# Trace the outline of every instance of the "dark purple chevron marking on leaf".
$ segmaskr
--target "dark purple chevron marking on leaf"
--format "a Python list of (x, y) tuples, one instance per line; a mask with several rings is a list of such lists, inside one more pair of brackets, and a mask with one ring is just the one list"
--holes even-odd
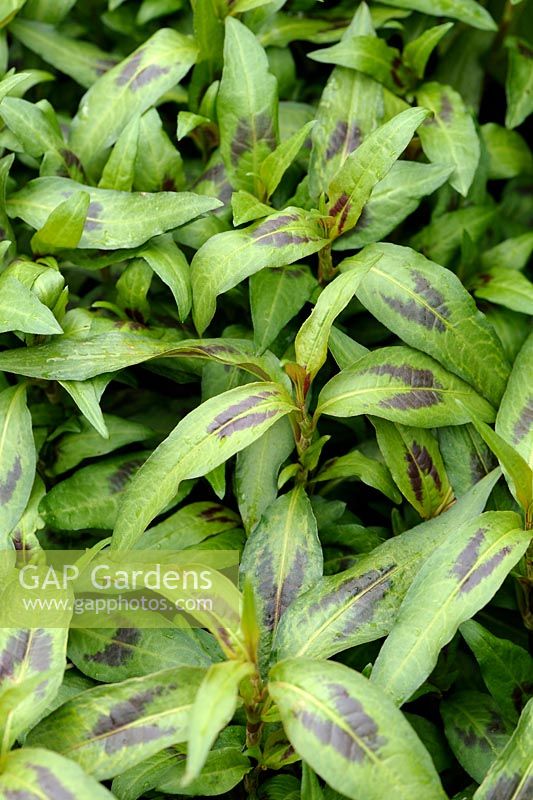
[(12, 497), (22, 473), (21, 457), (17, 454), (12, 466), (7, 473), (4, 480), (0, 482), (0, 504), (6, 504)]
[(169, 71), (169, 67), (161, 67), (155, 64), (151, 64), (140, 71), (133, 79), (130, 84), (130, 90), (134, 92), (152, 82), (159, 77), (168, 73)]
[(35, 630), (31, 639), (29, 653), (29, 667), (36, 672), (44, 672), (50, 669), (52, 665), (53, 645), (52, 635), (47, 631), (42, 629)]
[(126, 62), (119, 74), (115, 79), (115, 85), (122, 86), (128, 83), (135, 74), (142, 60), (143, 53), (143, 49), (141, 48)]
[(0, 654), (0, 680), (12, 678), (17, 667), (25, 661), (30, 641), (30, 631), (26, 630), (21, 630), (9, 637), (7, 641), (4, 649)]
[(264, 391), (249, 397), (229, 407), (222, 412), (207, 426), (207, 433), (214, 433), (221, 439), (226, 437), (237, 431), (249, 428), (266, 420), (277, 414), (277, 410), (264, 411), (247, 414), (246, 416), (241, 416), (258, 405), (264, 400), (277, 395), (275, 391)]
[(39, 765), (32, 765), (32, 768), (36, 774), (37, 783), (40, 790), (46, 797), (55, 800), (76, 800), (76, 795), (66, 788), (54, 774), (50, 770), (43, 766)]
[(446, 123), (450, 123), (452, 121), (454, 112), (452, 103), (450, 99), (446, 93), (443, 93), (441, 97), (441, 107), (440, 116), (442, 120)]
[(424, 275), (416, 270), (411, 270), (414, 278), (414, 290), (425, 304), (420, 303), (413, 299), (405, 301), (395, 297), (390, 297), (381, 292), (381, 297), (389, 307), (411, 322), (417, 323), (430, 330), (445, 331), (446, 327), (440, 317), (449, 319), (450, 313), (443, 296), (436, 288), (432, 286)]
[(523, 708), (531, 697), (533, 697), (533, 682), (524, 682), (515, 687), (512, 693), (512, 700), (516, 711), (520, 714)]
[(24, 789), (9, 789), (7, 790), (3, 790), (2, 797), (3, 795), (4, 800), (42, 800), (42, 794), (38, 794), (32, 791)]
[(133, 628), (118, 628), (115, 633), (112, 641), (108, 642), (103, 650), (95, 653), (86, 655), (87, 661), (105, 664), (112, 667), (116, 667), (121, 666), (128, 662), (133, 657), (134, 653), (133, 647), (138, 643), (141, 637), (141, 630)]
[(308, 557), (304, 550), (296, 553), (283, 580), (282, 585), (278, 595), (277, 577), (274, 573), (271, 559), (267, 558), (262, 562), (261, 581), (259, 588), (259, 594), (264, 603), (263, 610), (263, 620), (266, 630), (272, 631), (289, 605), (299, 594), (304, 584)]
[(358, 125), (354, 123), (349, 124), (347, 121), (338, 121), (328, 141), (326, 152), (326, 159), (330, 160), (343, 150), (347, 155), (354, 151), (361, 143), (362, 139), (361, 131)]
[(485, 800), (526, 800), (533, 795), (533, 777), (525, 782), (529, 785), (529, 795), (527, 792), (527, 786), (524, 784), (519, 794), (516, 794), (522, 779), (521, 773), (516, 773), (509, 775), (501, 775), (496, 782), (488, 791), (485, 795)]
[(116, 59), (109, 57), (111, 58), (102, 58), (97, 61), (95, 65), (95, 71), (98, 76), (100, 76), (106, 73), (118, 63)]
[(103, 207), (101, 203), (94, 201), (92, 201), (89, 205), (87, 213), (87, 216), (84, 227), (84, 231), (89, 232), (101, 228), (104, 223), (100, 220), (95, 218), (103, 211)]
[(442, 486), (441, 479), (429, 452), (425, 446), (421, 446), (417, 443), (413, 442), (410, 451), (405, 452), (405, 458), (407, 462), (407, 467), (408, 477), (416, 498), (421, 503), (423, 499), (423, 494), (422, 475), (431, 476), (435, 484), (436, 488), (440, 491)]
[(255, 242), (259, 245), (268, 245), (276, 247), (306, 243), (312, 240), (309, 236), (297, 234), (289, 230), (284, 230), (285, 227), (291, 223), (299, 220), (298, 215), (292, 214), (285, 214), (265, 221), (258, 226), (251, 234)]
[(524, 437), (528, 435), (533, 425), (533, 395), (531, 395), (520, 413), (519, 417), (513, 429), (513, 443), (518, 444)]
[(68, 167), (69, 166), (76, 166), (83, 173), (83, 169), (80, 161), (76, 154), (72, 150), (64, 148), (59, 151)]
[(466, 578), (461, 587), (461, 592), (466, 593), (475, 588), (482, 580), (490, 575), (511, 551), (510, 546), (504, 546), (500, 551), (495, 554), (489, 559), (478, 567)]
[(332, 608), (337, 608), (350, 600), (354, 600), (345, 612), (346, 623), (342, 632), (342, 636), (346, 636), (361, 625), (371, 620), (382, 599), (390, 589), (392, 585), (392, 575), (397, 565), (393, 563), (382, 567), (372, 569), (361, 575), (347, 577), (343, 582), (319, 600), (309, 605), (307, 610), (310, 618), (317, 614), (321, 614)]
[(199, 513), (199, 517), (209, 522), (237, 523), (237, 520), (227, 515), (227, 509), (220, 505), (215, 505)]
[(486, 530), (485, 528), (480, 528), (475, 532), (459, 555), (452, 569), (451, 574), (460, 580), (463, 580), (473, 568), (478, 558), (481, 547), (484, 541)]
[(350, 731), (331, 720), (320, 716), (313, 711), (299, 710), (295, 713), (300, 721), (309, 731), (315, 735), (322, 744), (330, 746), (350, 762), (362, 762), (368, 755), (368, 750), (375, 751), (385, 742), (377, 734), (377, 727), (373, 719), (365, 713), (361, 703), (349, 695), (343, 687), (337, 684), (329, 684), (328, 689), (335, 709), (343, 718)]
[(145, 709), (152, 701), (163, 693), (164, 689), (160, 687), (143, 691), (127, 700), (119, 702), (106, 714), (100, 716), (90, 733), (90, 737), (105, 738), (104, 747), (107, 754), (112, 754), (123, 748), (132, 746), (156, 739), (172, 733), (174, 729), (165, 729), (153, 724), (142, 724), (136, 727), (131, 727), (141, 718)]
[(260, 141), (266, 142), (272, 150), (276, 144), (276, 139), (272, 119), (268, 113), (262, 113), (254, 116), (253, 120), (247, 119), (243, 119), (239, 120), (230, 148), (230, 157), (232, 165), (236, 168), (242, 156), (249, 153)]
[(265, 221), (258, 225), (252, 233), (253, 238), (257, 238), (266, 234), (277, 232), (279, 229), (284, 227), (292, 222), (297, 221), (299, 218), (297, 214), (284, 214)]
[(195, 185), (196, 186), (204, 182), (212, 182), (216, 184), (222, 183), (226, 178), (225, 166), (221, 163), (213, 165), (209, 168), (202, 174), (198, 180)]
[(442, 397), (435, 391), (430, 389), (442, 389), (442, 385), (435, 378), (432, 372), (428, 370), (415, 368), (407, 364), (399, 366), (384, 364), (370, 368), (369, 372), (379, 375), (389, 375), (402, 381), (406, 386), (411, 387), (411, 391), (394, 395), (389, 399), (380, 401), (379, 405), (386, 408), (393, 408), (401, 410), (427, 407), (443, 402)]
[(108, 480), (111, 493), (115, 494), (122, 491), (135, 471), (142, 465), (143, 461), (142, 459), (132, 459), (129, 461), (124, 462), (114, 474), (110, 476)]

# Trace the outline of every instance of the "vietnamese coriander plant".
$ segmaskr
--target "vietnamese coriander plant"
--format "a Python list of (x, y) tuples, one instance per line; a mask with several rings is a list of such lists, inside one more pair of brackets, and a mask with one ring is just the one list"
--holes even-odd
[(53, 551), (119, 552), (240, 553), (239, 581), (228, 588), (238, 613), (190, 612), (195, 625), (85, 627), (0, 627), (0, 800), (124, 800), (222, 796), (231, 800), (533, 800), (533, 525), (533, 286), (527, 275), (533, 244), (533, 159), (527, 143), (527, 117), (533, 110), (533, 3), (527, 0), (385, 0), (381, 2), (290, 0), (1, 0), (0, 15), (0, 458), (1, 608), (13, 600), (6, 570), (14, 558), (32, 560)]

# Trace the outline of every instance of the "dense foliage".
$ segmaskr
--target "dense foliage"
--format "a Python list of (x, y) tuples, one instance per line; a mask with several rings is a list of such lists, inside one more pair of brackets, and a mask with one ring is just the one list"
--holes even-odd
[[(197, 628), (0, 628), (0, 799), (83, 800), (222, 796), (263, 800), (460, 800), (533, 800), (533, 660), (527, 649), (533, 626), (533, 334), (533, 286), (526, 274), (533, 246), (533, 158), (526, 142), (526, 120), (533, 108), (533, 6), (525, 0), (388, 0), (388, 4), (286, 0), (153, 0), (3, 0), (0, 4), (0, 470), (0, 530), (4, 559), (37, 559), (42, 549), (241, 551), (239, 616), (202, 615)], [(2, 584), (1, 607), (9, 607), (10, 591)]]

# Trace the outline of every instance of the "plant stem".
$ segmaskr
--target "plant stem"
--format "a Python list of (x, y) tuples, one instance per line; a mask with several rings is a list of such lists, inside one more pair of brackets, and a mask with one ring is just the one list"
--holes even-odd
[(318, 254), (318, 280), (320, 285), (324, 285), (331, 281), (335, 275), (335, 269), (332, 260), (332, 256), (331, 243), (328, 243), (325, 247), (320, 250)]

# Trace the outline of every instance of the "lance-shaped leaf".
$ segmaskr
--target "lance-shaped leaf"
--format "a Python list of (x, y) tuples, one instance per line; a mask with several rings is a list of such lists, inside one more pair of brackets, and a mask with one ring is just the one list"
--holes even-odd
[(531, 750), (531, 731), (533, 724), (533, 699), (528, 702), (523, 711), (518, 724), (511, 738), (505, 747), (494, 760), (486, 776), (474, 795), (475, 800), (528, 800), (533, 791), (533, 756)]
[(0, 332), (15, 331), (45, 335), (49, 335), (62, 333), (62, 329), (50, 309), (37, 298), (36, 294), (12, 275), (4, 272), (0, 277)]
[(150, 522), (176, 494), (181, 481), (204, 475), (257, 439), (278, 419), (290, 412), (294, 407), (285, 390), (278, 384), (257, 382), (241, 386), (212, 398), (199, 406), (185, 417), (145, 463), (130, 486), (121, 504), (119, 517), (113, 539), (113, 547), (126, 549), (134, 544)]
[(277, 133), (277, 81), (270, 72), (266, 54), (254, 35), (245, 25), (229, 15), (226, 19), (224, 50), (224, 66), (217, 99), (217, 113), (220, 132), (220, 148), (222, 157), (233, 188), (249, 191), (258, 195), (260, 182), (259, 175), (262, 161), (276, 147)]
[[(228, 792), (237, 785), (252, 768), (249, 758), (242, 752), (243, 744), (242, 740), (235, 735), (232, 739), (228, 736), (228, 743), (223, 742), (224, 732), (216, 743), (214, 748), (208, 755), (204, 766), (198, 777), (183, 789), (183, 779), (185, 771), (185, 760), (184, 756), (175, 760), (174, 765), (162, 779), (157, 783), (157, 789), (165, 794), (195, 797), (206, 797)], [(230, 727), (226, 732), (232, 732)]]
[(496, 218), (496, 208), (491, 203), (482, 205), (473, 205), (448, 212), (436, 217), (425, 227), (412, 237), (410, 243), (414, 248), (443, 266), (449, 265), (467, 237), (475, 244), (480, 241)]
[(401, 497), (395, 485), (389, 470), (383, 463), (373, 458), (368, 457), (358, 450), (354, 450), (344, 455), (336, 457), (326, 462), (311, 482), (336, 481), (357, 478), (366, 484), (380, 491), (395, 503), (401, 502)]
[(51, 25), (35, 20), (19, 18), (10, 23), (10, 32), (26, 47), (35, 53), (46, 62), (73, 79), (86, 88), (92, 86), (102, 74), (117, 64), (118, 58), (102, 50), (92, 43), (78, 39), (71, 38), (59, 32)]
[(65, 336), (53, 343), (22, 349), (18, 348), (0, 354), (0, 369), (32, 377), (63, 381), (83, 381), (156, 358), (168, 357), (209, 360), (239, 367), (262, 379), (281, 375), (279, 364), (273, 355), (253, 356), (253, 344), (246, 340), (221, 339), (183, 340), (167, 338), (158, 338), (136, 331), (118, 329), (81, 339), (76, 336)]
[(55, 696), (61, 683), (66, 662), (66, 648), (68, 629), (66, 628), (34, 629), (0, 628), (0, 724), (2, 739), (6, 746), (12, 745), (19, 736), (27, 731), (41, 716)]
[(38, 798), (42, 800), (113, 800), (114, 795), (100, 783), (81, 769), (76, 763), (49, 750), (45, 748), (24, 748), (12, 751), (7, 756), (0, 778), (0, 795), (5, 799), (20, 800)]
[[(178, 190), (185, 186), (184, 168), (180, 154), (163, 128), (161, 117), (155, 108), (151, 108), (141, 116), (140, 121), (138, 144), (135, 165), (134, 188), (140, 191), (155, 191)], [(209, 194), (209, 192), (198, 192), (202, 194)]]
[(484, 30), (492, 31), (496, 30), (496, 24), (487, 10), (475, 0), (392, 0), (388, 4), (396, 8), (414, 10), (425, 14), (448, 17), (460, 20), (468, 25)]
[(220, 653), (212, 636), (201, 629), (155, 628), (74, 628), (69, 632), (68, 655), (70, 660), (86, 675), (100, 682), (111, 683), (142, 676), (165, 669), (182, 666), (209, 667), (214, 660), (218, 660)]
[[(242, 230), (227, 231), (211, 237), (197, 252), (191, 264), (194, 307), (193, 315), (197, 330), (202, 333), (213, 317), (216, 307), (216, 297), (265, 267), (276, 268), (295, 262), (322, 249), (328, 242), (320, 217), (317, 213), (293, 207), (289, 207), (268, 217), (259, 223)], [(217, 269), (213, 270), (213, 263), (217, 264)]]
[(346, 796), (355, 800), (379, 800), (388, 795), (405, 798), (421, 796), (430, 800), (444, 800), (445, 795), (430, 756), (406, 720), (385, 695), (360, 674), (343, 665), (330, 662), (317, 663), (306, 659), (293, 659), (277, 664), (270, 672), (269, 691), (278, 707), (286, 733), (294, 748), (329, 785)]
[(109, 436), (103, 415), (100, 406), (100, 400), (107, 386), (112, 379), (112, 375), (104, 373), (92, 379), (84, 381), (60, 381), (60, 384), (75, 402), (81, 412), (84, 416), (101, 436), (105, 438)]
[(183, 780), (183, 786), (187, 786), (199, 775), (218, 733), (231, 721), (237, 706), (239, 683), (254, 671), (252, 663), (233, 661), (226, 661), (210, 667), (201, 684), (191, 711), (188, 742), (186, 771)]
[(235, 470), (235, 492), (241, 517), (245, 530), (249, 534), (258, 523), (264, 511), (276, 499), (278, 474), (283, 462), (289, 457), (295, 446), (294, 437), (288, 418), (283, 418), (277, 422), (256, 441), (237, 454)]
[(170, 745), (186, 741), (191, 708), (198, 688), (205, 673), (205, 669), (190, 667), (178, 667), (107, 686), (100, 686), (80, 694), (61, 706), (32, 730), (27, 740), (30, 746), (46, 746), (75, 761), (90, 774), (99, 779), (112, 777)]
[(33, 253), (53, 253), (56, 248), (76, 248), (83, 234), (90, 203), (90, 195), (86, 190), (72, 193), (65, 201), (58, 204), (50, 213), (44, 224), (32, 238), (31, 242)]
[(36, 455), (32, 429), (32, 419), (27, 407), (25, 386), (22, 384), (0, 391), (0, 540), (4, 549), (7, 537), (22, 515), (29, 499), (35, 475)]
[[(312, 134), (313, 143), (309, 168), (309, 187), (311, 196), (316, 197), (326, 191), (331, 181), (346, 159), (379, 124), (384, 114), (383, 88), (379, 83), (360, 72), (342, 67), (336, 67), (332, 72), (322, 93), (316, 116), (316, 122)], [(350, 25), (343, 35), (343, 40), (357, 35), (366, 36), (376, 36), (367, 4), (361, 2)]]
[(476, 281), (474, 293), (478, 297), (488, 301), (531, 316), (533, 315), (533, 283), (524, 275), (515, 269), (493, 267), (486, 273), (481, 274)]
[[(495, 123), (488, 123), (480, 127), (482, 139), (487, 151), (489, 163), (489, 179), (513, 178), (524, 173), (530, 173), (533, 166), (533, 155), (525, 140), (518, 132), (507, 129)], [(512, 268), (516, 268), (516, 264), (511, 264)]]
[(310, 58), (321, 63), (332, 64), (360, 71), (384, 85), (392, 92), (403, 92), (409, 83), (409, 76), (402, 64), (399, 51), (395, 48), (387, 45), (385, 41), (375, 36), (367, 35), (357, 35), (349, 38), (345, 37), (337, 44), (325, 49), (313, 51), (309, 54)]
[(404, 596), (422, 562), (448, 534), (483, 510), (488, 497), (499, 475), (499, 470), (481, 481), (447, 511), (437, 517), (385, 542), (359, 559), (356, 565), (337, 575), (326, 577), (292, 604), (280, 622), (273, 648), (277, 659), (300, 656), (323, 659), (350, 647), (380, 638), (389, 632)]
[(376, 184), (383, 179), (409, 143), (414, 133), (429, 113), (423, 108), (413, 108), (402, 112), (373, 132), (346, 160), (328, 187), (328, 214), (333, 218), (330, 231), (331, 238), (335, 238), (353, 227), (357, 223), (363, 208)]
[(528, 42), (514, 37), (509, 37), (505, 43), (508, 48), (508, 68), (506, 80), (506, 87), (507, 108), (505, 122), (507, 128), (514, 128), (521, 124), (533, 111), (533, 83), (532, 68), (533, 50)]
[(119, 136), (107, 161), (98, 184), (99, 188), (131, 191), (135, 175), (135, 166), (138, 147), (140, 124), (140, 116), (131, 119)]
[[(495, 416), (494, 409), (467, 384), (425, 354), (404, 346), (381, 348), (364, 356), (351, 366), (343, 370), (326, 384), (319, 395), (316, 416), (323, 414), (342, 417), (370, 414), (404, 424), (425, 428), (447, 425), (458, 425), (469, 421), (468, 408), (490, 422)], [(464, 407), (458, 405), (457, 400), (463, 401)]]
[(469, 620), (461, 625), (460, 631), (476, 658), (486, 685), (495, 701), (508, 719), (516, 720), (533, 693), (533, 657), (524, 649), (508, 639), (498, 637), (473, 620)]
[(50, 149), (60, 151), (66, 146), (52, 111), (53, 123), (44, 111), (36, 105), (20, 98), (12, 97), (5, 97), (2, 101), (0, 107), (0, 115), (6, 125), (13, 133), (21, 143), (25, 152), (37, 159)]
[(297, 265), (276, 269), (262, 269), (250, 278), (250, 302), (254, 331), (254, 339), (260, 352), (264, 351), (274, 340), (287, 323), (297, 314), (311, 295), (317, 284), (309, 268), (303, 265)]
[[(311, 381), (326, 361), (330, 333), (334, 320), (348, 304), (356, 292), (367, 271), (374, 262), (370, 262), (336, 277), (321, 293), (311, 314), (301, 327), (295, 339), (295, 351), (298, 364), (304, 368)], [(376, 254), (375, 262), (381, 257)]]
[(453, 165), (454, 170), (449, 182), (462, 196), (466, 195), (471, 185), (479, 161), (480, 153), (479, 140), (472, 117), (466, 109), (461, 95), (450, 87), (434, 82), (424, 85), (417, 93), (417, 101), (423, 106), (431, 110), (434, 116), (424, 122), (418, 131), (424, 152), (431, 162)]
[(168, 285), (175, 299), (181, 321), (185, 320), (190, 311), (192, 303), (192, 297), (190, 273), (189, 265), (182, 251), (178, 248), (170, 234), (155, 238), (142, 248), (138, 255), (146, 260), (152, 269), (164, 283)]
[(447, 740), (454, 754), (461, 765), (477, 783), (481, 783), (492, 763), (509, 741), (513, 726), (503, 715), (490, 695), (476, 691), (459, 691), (444, 699), (440, 706)]
[(419, 36), (406, 44), (403, 53), (403, 60), (408, 67), (412, 69), (419, 78), (423, 77), (426, 65), (431, 53), (448, 31), (453, 27), (453, 23), (447, 23), (435, 26), (428, 29)]
[(161, 751), (146, 759), (120, 774), (113, 780), (112, 785), (113, 796), (122, 800), (136, 800), (147, 792), (154, 788), (166, 778), (167, 774), (171, 774), (175, 765), (185, 761), (186, 756), (181, 747), (172, 747)]
[(533, 389), (531, 385), (531, 366), (533, 358), (533, 335), (530, 335), (524, 344), (515, 361), (496, 420), (496, 431), (501, 436), (518, 451), (533, 469)]
[[(473, 386), (495, 406), (501, 399), (510, 372), (501, 343), (491, 326), (454, 273), (428, 260), (414, 250), (391, 244), (369, 245), (361, 254), (344, 262), (347, 267), (370, 263), (370, 269), (357, 290), (358, 299), (384, 324), (408, 344), (423, 350)], [(490, 352), (490, 366), (487, 358)], [(380, 255), (380, 261), (374, 261)]]
[(501, 585), (505, 577), (527, 549), (529, 538), (527, 532), (520, 530), (520, 517), (512, 512), (487, 512), (448, 534), (447, 538), (427, 559), (416, 576), (404, 599), (393, 628), (382, 648), (372, 671), (372, 681), (387, 691), (399, 705), (406, 701), (430, 674), (436, 663), (440, 651), (452, 638), (460, 624), (472, 616), (489, 601)]
[(207, 539), (224, 532), (233, 530), (241, 525), (239, 515), (224, 506), (207, 501), (188, 504), (146, 531), (136, 544), (135, 549), (160, 550), (180, 550), (195, 547)]
[(357, 249), (365, 245), (382, 240), (398, 225), (418, 207), (422, 198), (432, 193), (446, 181), (451, 173), (452, 167), (442, 164), (426, 164), (409, 161), (397, 161), (388, 174), (375, 186), (369, 199), (365, 205), (354, 229), (336, 240), (333, 246), (333, 250), (346, 250)]
[(250, 583), (254, 594), (257, 617), (260, 624), (260, 662), (264, 664), (269, 656), (272, 638), (282, 616), (291, 602), (321, 579), (323, 568), (323, 556), (317, 532), (317, 526), (311, 505), (301, 486), (278, 498), (267, 508), (260, 522), (247, 540), (241, 562), (242, 579)]
[(278, 186), (283, 176), (298, 154), (308, 139), (310, 133), (315, 123), (312, 119), (290, 137), (279, 144), (277, 148), (264, 159), (261, 165), (259, 174), (265, 188), (265, 195), (269, 199)]
[(47, 221), (50, 215), (64, 200), (81, 191), (90, 193), (90, 201), (82, 235), (76, 247), (110, 250), (118, 248), (131, 248), (142, 244), (152, 237), (179, 226), (210, 210), (217, 208), (222, 204), (217, 200), (188, 192), (131, 193), (85, 186), (67, 178), (57, 177), (42, 177), (29, 182), (24, 188), (10, 196), (7, 202), (7, 209), (10, 216), (19, 217), (36, 229), (40, 229)]
[(437, 516), (453, 501), (453, 494), (439, 449), (438, 443), (432, 432), (421, 428), (414, 428), (376, 418), (372, 420), (375, 428), (379, 447), (396, 483), (408, 501), (419, 513), (422, 518)]
[(131, 119), (147, 110), (157, 99), (181, 80), (196, 61), (197, 48), (191, 39), (169, 28), (161, 28), (125, 59), (101, 76), (83, 97), (77, 114), (73, 121), (70, 139), (72, 148), (80, 158), (90, 176), (95, 176), (107, 149), (115, 142)]

